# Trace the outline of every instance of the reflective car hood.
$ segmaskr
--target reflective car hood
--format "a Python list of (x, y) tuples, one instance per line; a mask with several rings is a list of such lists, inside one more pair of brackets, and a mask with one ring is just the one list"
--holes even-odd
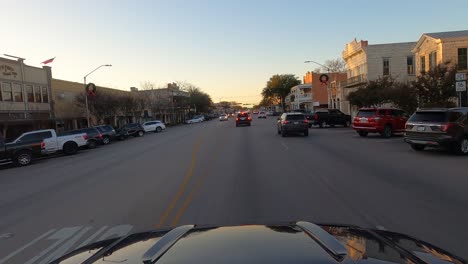
[[(250, 225), (221, 227), (185, 226), (170, 230), (160, 230), (138, 233), (127, 236), (94, 243), (76, 250), (51, 263), (208, 263), (345, 263), (466, 263), (466, 261), (430, 244), (402, 234), (384, 231), (365, 229), (353, 226), (331, 225), (318, 225), (319, 229), (312, 232), (295, 223), (273, 225)], [(338, 256), (333, 253), (339, 252), (340, 246), (344, 251), (343, 255)]]

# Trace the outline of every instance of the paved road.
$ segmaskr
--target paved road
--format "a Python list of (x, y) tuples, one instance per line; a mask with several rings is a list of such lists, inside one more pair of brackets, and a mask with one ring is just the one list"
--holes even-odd
[(145, 229), (190, 223), (223, 224), (256, 223), (295, 220), (354, 224), (382, 228), (406, 233), (431, 242), (467, 258), (468, 188), (468, 159), (438, 151), (414, 152), (398, 137), (383, 139), (378, 137), (360, 138), (352, 130), (343, 128), (311, 129), (309, 137), (296, 136), (284, 138), (276, 135), (274, 119), (254, 120), (252, 127), (234, 127), (233, 121), (223, 122), (214, 121), (198, 124), (169, 128), (166, 132), (128, 140), (75, 155), (41, 160), (29, 167), (0, 169), (0, 263), (44, 263), (56, 256), (87, 242)]

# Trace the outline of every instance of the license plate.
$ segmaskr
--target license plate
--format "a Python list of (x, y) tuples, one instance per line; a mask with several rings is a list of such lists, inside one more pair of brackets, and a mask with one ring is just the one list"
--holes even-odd
[(367, 123), (368, 121), (368, 119), (366, 118), (362, 118), (359, 120), (363, 123)]
[(240, 118), (240, 120), (245, 120), (245, 118)]
[(299, 122), (294, 122), (295, 125), (299, 124)]
[(417, 131), (425, 131), (426, 129), (427, 128), (423, 126), (419, 126), (418, 128), (417, 126)]

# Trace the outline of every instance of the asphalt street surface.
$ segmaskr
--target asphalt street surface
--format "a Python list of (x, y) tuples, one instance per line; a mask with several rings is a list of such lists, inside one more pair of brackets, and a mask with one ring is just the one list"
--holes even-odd
[(19, 168), (4, 165), (0, 169), (0, 263), (45, 263), (83, 244), (136, 231), (187, 224), (215, 224), (224, 225), (304, 220), (320, 223), (339, 223), (386, 229), (411, 235), (439, 246), (468, 259), (468, 157), (454, 156), (446, 152), (431, 150), (419, 153), (410, 149), (401, 136), (385, 139), (375, 136), (361, 138), (349, 128), (311, 128), (309, 137), (293, 136), (283, 138), (276, 134), (276, 118), (270, 117), (266, 120), (257, 120), (255, 116), (251, 127), (235, 127), (233, 120), (222, 122), (215, 120), (202, 123), (169, 128), (164, 133), (150, 134), (90, 150), (81, 151), (78, 155), (42, 159), (27, 167)]

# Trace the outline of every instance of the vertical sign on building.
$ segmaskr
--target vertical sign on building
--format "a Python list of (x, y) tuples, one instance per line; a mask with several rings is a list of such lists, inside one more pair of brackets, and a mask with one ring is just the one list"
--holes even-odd
[[(455, 77), (456, 83), (455, 88), (458, 93), (459, 97), (459, 106), (462, 107), (462, 105), (461, 94), (467, 90), (466, 87), (466, 73), (460, 72), (458, 73), (456, 73)], [(467, 94), (467, 98), (468, 100), (468, 96)]]

